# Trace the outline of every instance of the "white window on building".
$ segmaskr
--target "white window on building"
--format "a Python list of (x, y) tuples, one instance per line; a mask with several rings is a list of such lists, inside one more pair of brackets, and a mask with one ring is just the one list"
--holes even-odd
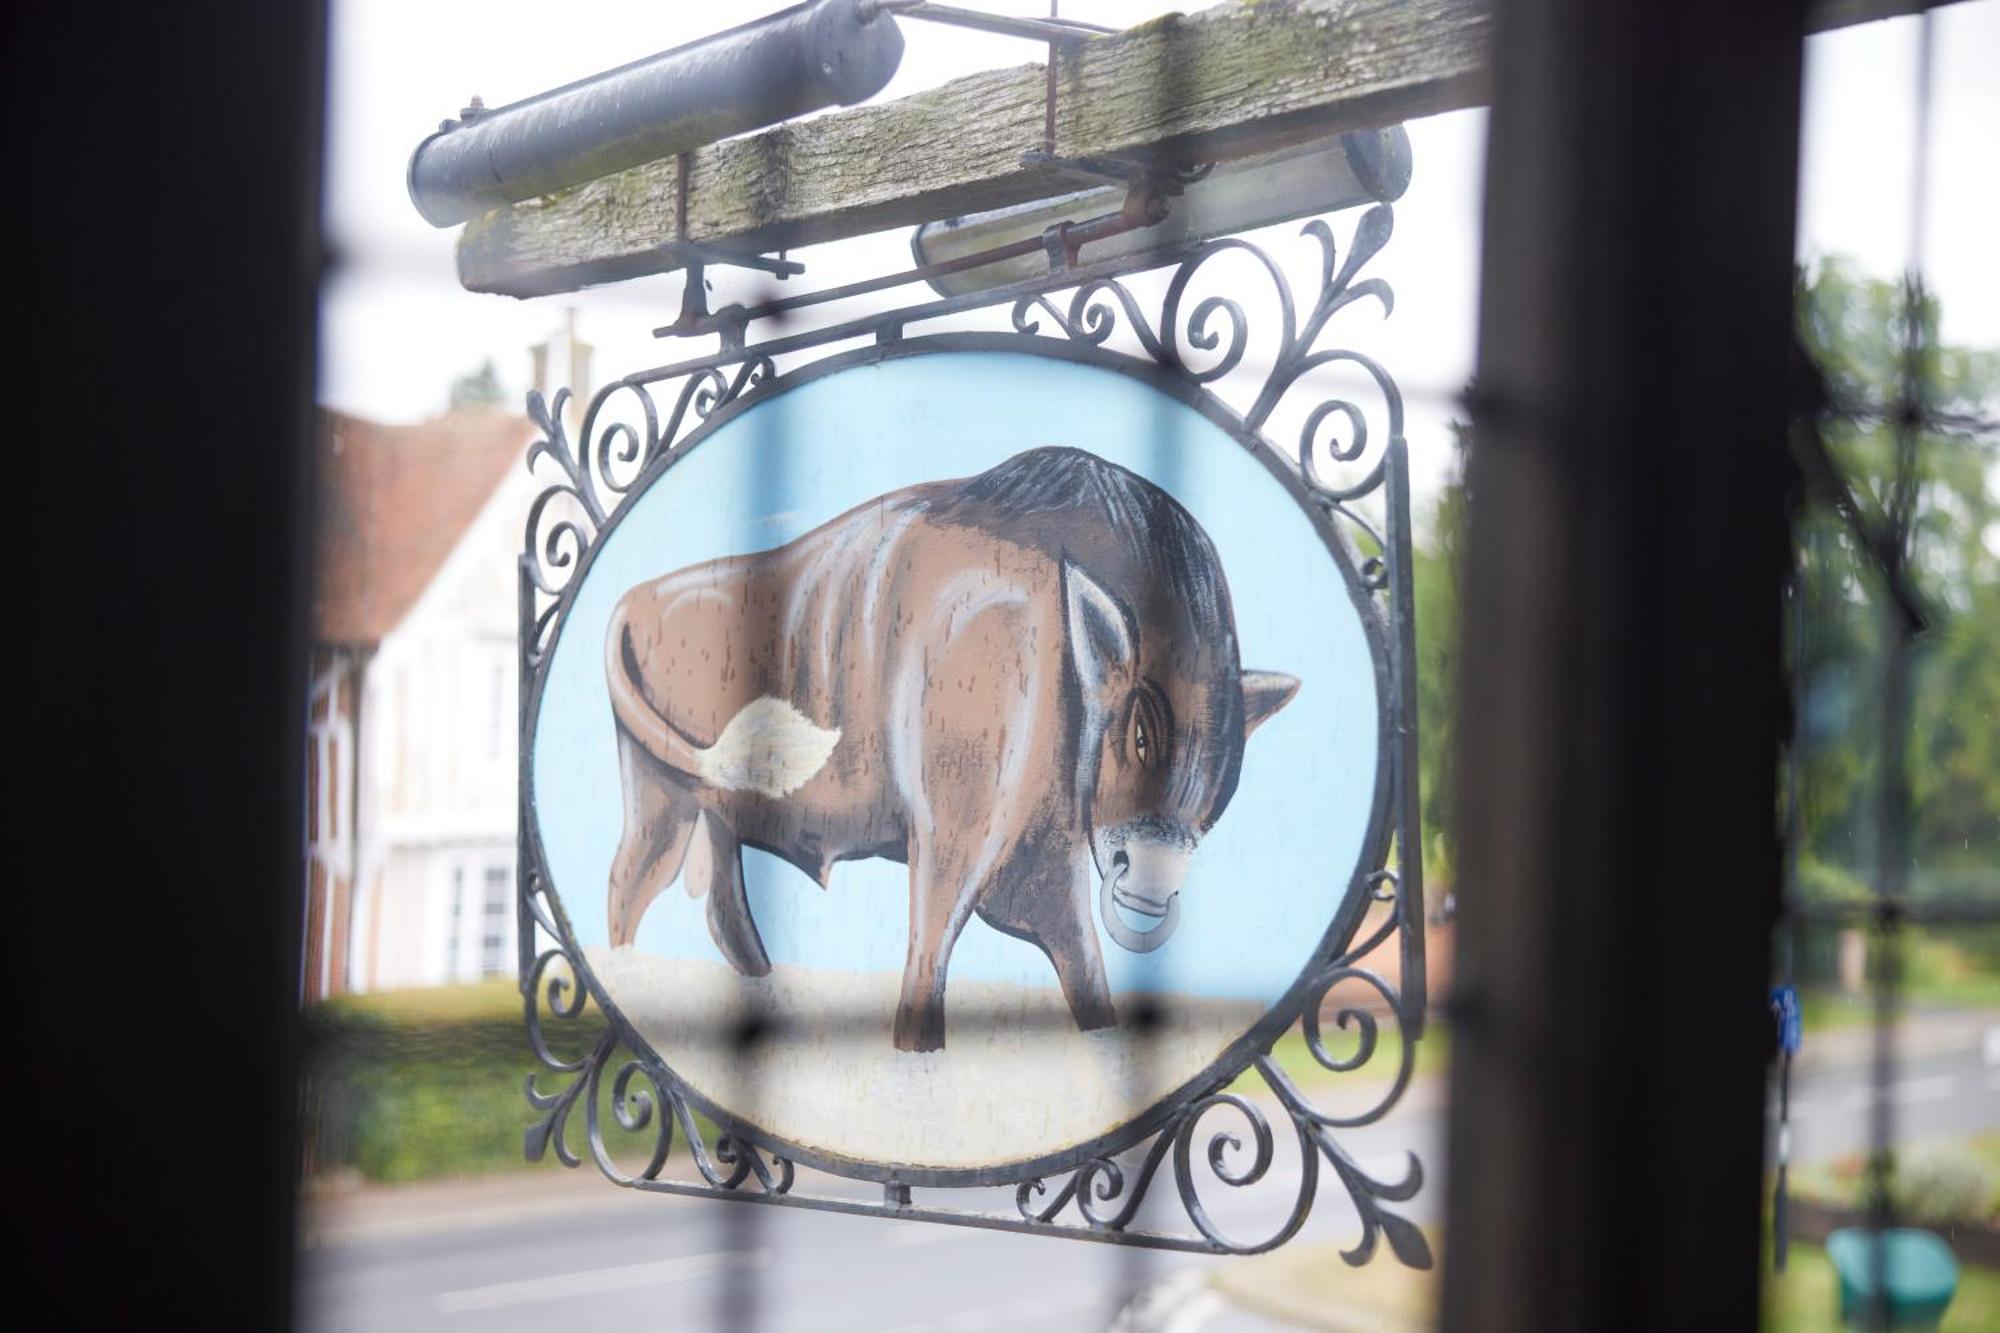
[(448, 981), (458, 980), (464, 912), (464, 867), (454, 867), (452, 874), (452, 893), (449, 923), (447, 933), (447, 953), (446, 976)]
[(501, 758), (505, 724), (506, 661), (504, 655), (496, 654), (490, 670), (488, 701), (489, 699), (486, 752), (489, 759)]
[(506, 866), (491, 866), (486, 869), (482, 950), (482, 976), (500, 975), (506, 971), (507, 914), (511, 892), (510, 874)]

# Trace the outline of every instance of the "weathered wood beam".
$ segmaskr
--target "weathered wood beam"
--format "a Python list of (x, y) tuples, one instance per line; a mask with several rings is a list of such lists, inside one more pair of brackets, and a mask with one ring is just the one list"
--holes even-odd
[[(1173, 15), (1079, 47), (1058, 59), (1057, 150), (1066, 155), (1168, 152), (1192, 161), (1224, 161), (1300, 141), (1486, 103), (1490, 0), (1244, 0), (1192, 16)], [(894, 102), (856, 108), (702, 148), (687, 157), (686, 241), (761, 254), (1049, 197), (1076, 188), (1074, 180), (1019, 160), (1043, 144), (1045, 66), (1037, 63), (976, 74)], [(675, 239), (680, 163), (670, 158), (493, 212), (466, 225), (458, 246), (459, 281), (469, 290), (530, 298), (681, 267), (665, 247)], [(1929, 0), (1821, 0), (1810, 8), (1809, 27), (1821, 30), (1922, 10)]]
[[(1485, 100), (1488, 9), (1486, 0), (1252, 0), (1188, 17), (1175, 15), (1084, 45), (1058, 59), (1057, 151), (1068, 156), (1166, 151), (1193, 161), (1226, 160), (1298, 141), (1478, 104)], [(761, 252), (828, 241), (1046, 197), (1075, 188), (1074, 180), (1020, 163), (1021, 154), (1043, 147), (1045, 69), (1038, 63), (973, 75), (894, 102), (849, 110), (710, 146), (688, 155), (686, 241)], [(458, 246), (459, 280), (470, 290), (526, 297), (679, 268), (662, 247), (675, 239), (679, 160), (664, 160), (489, 214), (466, 225)]]

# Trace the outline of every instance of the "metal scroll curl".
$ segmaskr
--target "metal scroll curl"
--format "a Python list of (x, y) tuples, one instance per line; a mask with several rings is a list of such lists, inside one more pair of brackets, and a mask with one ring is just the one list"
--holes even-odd
[[(631, 1048), (615, 1021), (597, 1030), (582, 1054), (567, 1058), (549, 1044), (547, 1022), (577, 1027), (571, 1036), (588, 1037), (586, 974), (569, 946), (560, 945), (539, 952), (522, 985), (525, 1022), (531, 1048), (544, 1069), (569, 1081), (546, 1090), (531, 1073), (523, 1090), (538, 1118), (524, 1132), (524, 1157), (534, 1163), (552, 1151), (563, 1166), (578, 1167), (583, 1159), (570, 1140), (571, 1118), (580, 1104), (584, 1111), (586, 1146), (595, 1165), (613, 1183), (628, 1187), (658, 1182), (674, 1148), (676, 1127), (702, 1183), (715, 1191), (736, 1191), (750, 1184), (770, 1196), (790, 1192), (796, 1175), (793, 1164), (726, 1130), (714, 1134), (713, 1143), (685, 1096), (646, 1059), (619, 1052)], [(604, 1074), (616, 1064), (607, 1099), (614, 1124), (628, 1135), (651, 1136), (646, 1164), (635, 1173), (621, 1169), (606, 1139)], [(523, 900), (527, 915), (553, 938), (566, 937), (546, 908), (538, 888)]]
[(1361, 268), (1387, 244), (1393, 231), (1393, 209), (1380, 204), (1362, 215), (1343, 260), (1331, 227), (1321, 218), (1306, 223), (1299, 234), (1317, 243), (1320, 262), (1318, 288), (1303, 316), (1283, 268), (1260, 246), (1232, 236), (1194, 247), (1172, 270), (1157, 325), (1148, 319), (1132, 289), (1118, 277), (1095, 277), (1077, 286), (1064, 309), (1046, 292), (1020, 297), (1013, 305), (1011, 323), (1017, 333), (1039, 334), (1044, 315), (1060, 335), (1100, 347), (1123, 327), (1147, 357), (1205, 386), (1221, 380), (1242, 365), (1253, 337), (1237, 283), (1224, 292), (1191, 297), (1219, 259), (1240, 256), (1267, 279), (1279, 312), (1267, 373), (1241, 411), (1245, 427), (1261, 431), (1276, 410), (1317, 369), (1348, 365), (1367, 378), (1380, 396), (1386, 429), (1371, 438), (1368, 409), (1347, 397), (1327, 397), (1308, 408), (1295, 448), (1303, 479), (1329, 503), (1347, 503), (1382, 486), (1388, 441), (1402, 438), (1403, 408), (1399, 389), (1380, 363), (1355, 349), (1320, 345), (1332, 316), (1359, 301), (1378, 301), (1385, 317), (1393, 311), (1393, 291), (1381, 278), (1358, 279)]
[[(568, 426), (569, 390), (558, 390), (552, 403), (537, 389), (527, 396), (528, 415), (539, 434), (526, 451), (526, 467), (548, 479), (530, 505), (525, 525), (522, 570), (534, 594), (534, 615), (524, 629), (524, 645), (530, 669), (539, 664), (562, 608), (562, 598), (611, 515), (648, 471), (714, 411), (754, 390), (775, 373), (771, 358), (753, 354), (734, 367), (707, 366), (684, 375), (669, 399), (656, 382), (635, 376), (613, 382), (595, 393), (581, 415), (574, 444)], [(671, 401), (663, 417), (660, 404)]]
[[(1022, 1217), (1041, 1226), (1060, 1224), (1071, 1211), (1085, 1229), (1107, 1236), (1123, 1232), (1136, 1219), (1159, 1172), (1169, 1170), (1182, 1209), (1208, 1251), (1243, 1256), (1283, 1246), (1303, 1225), (1315, 1203), (1322, 1160), (1330, 1167), (1357, 1211), (1363, 1234), (1342, 1256), (1351, 1266), (1366, 1263), (1384, 1238), (1401, 1263), (1428, 1270), (1435, 1260), (1424, 1232), (1389, 1206), (1410, 1202), (1424, 1183), (1421, 1162), (1411, 1153), (1403, 1176), (1392, 1181), (1372, 1177), (1338, 1144), (1331, 1131), (1376, 1123), (1398, 1102), (1413, 1073), (1414, 1040), (1401, 1032), (1399, 1065), (1393, 1079), (1364, 1110), (1342, 1114), (1322, 1112), (1265, 1049), (1251, 1061), (1275, 1107), (1234, 1089), (1213, 1091), (1186, 1104), (1143, 1149), (1134, 1164), (1107, 1157), (1091, 1159), (1054, 1187), (1038, 1177), (1018, 1184), (1015, 1203)], [(1380, 1046), (1378, 1008), (1348, 1004), (1335, 1010), (1335, 1026), (1356, 1030), (1356, 1051), (1342, 1058), (1327, 1051), (1321, 1026), (1332, 990), (1348, 981), (1361, 981), (1381, 1002), (1379, 1012), (1401, 1030), (1399, 996), (1386, 980), (1356, 963), (1404, 926), (1400, 899), (1386, 921), (1362, 943), (1314, 975), (1300, 1021), (1306, 1050), (1331, 1074), (1351, 1074), (1369, 1063)], [(1300, 1168), (1283, 1221), (1263, 1235), (1246, 1238), (1225, 1233), (1203, 1202), (1201, 1186), (1208, 1181), (1233, 1190), (1256, 1186), (1269, 1175), (1275, 1158), (1274, 1116), (1296, 1135)], [(1229, 1111), (1235, 1123), (1207, 1129), (1217, 1111)], [(1199, 1165), (1193, 1151), (1203, 1142)]]
[[(1400, 1210), (1423, 1186), (1416, 1156), (1395, 1179), (1372, 1176), (1337, 1141), (1340, 1132), (1380, 1121), (1408, 1089), (1424, 1017), (1422, 892), (1415, 810), (1412, 631), (1403, 404), (1395, 382), (1375, 359), (1326, 337), (1335, 314), (1365, 300), (1393, 310), (1389, 285), (1360, 273), (1393, 232), (1386, 204), (1361, 215), (1343, 252), (1327, 221), (1309, 221), (1298, 234), (1316, 250), (1317, 280), (1296, 293), (1285, 268), (1257, 245), (1236, 236), (1045, 277), (975, 297), (932, 301), (762, 344), (726, 337), (717, 353), (616, 380), (574, 416), (567, 392), (528, 398), (538, 435), (526, 458), (546, 482), (529, 509), (520, 564), (523, 793), (527, 793), (532, 699), (583, 566), (617, 512), (706, 420), (789, 371), (858, 338), (900, 342), (913, 326), (983, 310), (1003, 313), (1024, 350), (1053, 337), (1108, 350), (1114, 339), (1234, 412), (1245, 440), (1283, 462), (1325, 513), (1347, 523), (1362, 581), (1393, 631), (1394, 682), (1383, 704), (1396, 710), (1394, 844), (1351, 885), (1379, 908), (1293, 989), (1283, 1013), (1205, 1086), (1187, 1088), (1138, 1141), (1054, 1175), (1015, 1179), (1015, 1211), (995, 1214), (932, 1204), (938, 1187), (887, 1180), (881, 1199), (800, 1191), (794, 1164), (754, 1126), (732, 1121), (685, 1089), (600, 994), (548, 881), (524, 795), (518, 881), (522, 987), (529, 1041), (541, 1071), (527, 1080), (526, 1156), (579, 1167), (586, 1153), (606, 1178), (623, 1187), (1215, 1254), (1256, 1254), (1284, 1244), (1305, 1224), (1328, 1172), (1353, 1204), (1362, 1230), (1345, 1259), (1364, 1264), (1383, 1241), (1403, 1264), (1428, 1269), (1434, 1260), (1425, 1236)], [(1328, 1112), (1272, 1054), (1292, 1030), (1325, 1079), (1368, 1079), (1366, 1106)], [(1212, 1204), (1275, 1195), (1271, 1221), (1241, 1235)], [(1251, 318), (1244, 269), (1268, 284), (1275, 319)], [(1301, 424), (1289, 453), (1264, 442), (1282, 408)], [(1314, 371), (1344, 370), (1371, 392), (1326, 394)], [(1166, 279), (1156, 312), (1128, 279), (1148, 270)], [(1397, 984), (1364, 962), (1384, 948), (1401, 952)], [(1370, 1077), (1392, 1046), (1397, 1065), (1379, 1084)], [(1358, 505), (1382, 493), (1381, 519)]]

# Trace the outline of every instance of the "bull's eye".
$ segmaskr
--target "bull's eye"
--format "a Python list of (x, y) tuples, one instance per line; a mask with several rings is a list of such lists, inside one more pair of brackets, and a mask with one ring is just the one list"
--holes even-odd
[(1132, 758), (1143, 767), (1154, 767), (1164, 760), (1169, 739), (1166, 714), (1163, 703), (1151, 688), (1141, 687), (1133, 696), (1128, 735)]

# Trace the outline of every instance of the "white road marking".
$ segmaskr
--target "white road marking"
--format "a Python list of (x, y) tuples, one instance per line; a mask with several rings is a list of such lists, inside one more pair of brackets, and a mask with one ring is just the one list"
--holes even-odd
[(911, 1221), (893, 1226), (889, 1231), (886, 1245), (895, 1248), (908, 1248), (973, 1239), (976, 1235), (973, 1229), (954, 1225)]
[(1111, 1327), (1112, 1333), (1199, 1333), (1222, 1312), (1226, 1303), (1210, 1282), (1207, 1269), (1190, 1265), (1175, 1269), (1160, 1276), (1130, 1300), (1114, 1317)]
[(441, 1293), (433, 1301), (442, 1313), (458, 1313), (498, 1309), (535, 1302), (590, 1295), (670, 1283), (724, 1272), (763, 1268), (769, 1263), (769, 1250), (729, 1251), (699, 1254), (617, 1267), (578, 1271)]
[[(1889, 1086), (1889, 1099), (1898, 1104), (1918, 1104), (1942, 1100), (1950, 1096), (1960, 1077), (1956, 1074), (1943, 1074), (1899, 1081)], [(1848, 1090), (1840, 1096), (1795, 1100), (1793, 1104), (1794, 1118), (1802, 1118), (1816, 1111), (1826, 1110), (1850, 1112), (1870, 1108), (1877, 1102), (1877, 1091), (1872, 1087), (1864, 1086)]]
[[(1862, 1086), (1837, 1093), (1823, 1093), (1808, 1097), (1794, 1097), (1789, 1105), (1793, 1120), (1808, 1120), (1823, 1112), (1841, 1113), (1867, 1109), (1876, 1102), (1876, 1091), (1871, 1087)], [(1889, 1098), (1899, 1104), (1920, 1104), (1944, 1100), (1956, 1090), (1961, 1074), (1948, 1073), (1903, 1080), (1890, 1085)], [(2000, 1083), (2000, 1070), (1988, 1074), (1989, 1085)]]
[(1012, 1329), (1050, 1326), (1055, 1317), (1094, 1301), (1099, 1294), (1085, 1289), (1055, 1294), (1033, 1296), (998, 1306), (961, 1311), (951, 1315), (894, 1326), (882, 1333), (981, 1333), (988, 1329)]
[(1958, 1082), (1957, 1074), (1946, 1074), (1931, 1077), (1906, 1080), (1891, 1085), (1891, 1098), (1900, 1103), (1921, 1103), (1943, 1100), (1951, 1095)]

